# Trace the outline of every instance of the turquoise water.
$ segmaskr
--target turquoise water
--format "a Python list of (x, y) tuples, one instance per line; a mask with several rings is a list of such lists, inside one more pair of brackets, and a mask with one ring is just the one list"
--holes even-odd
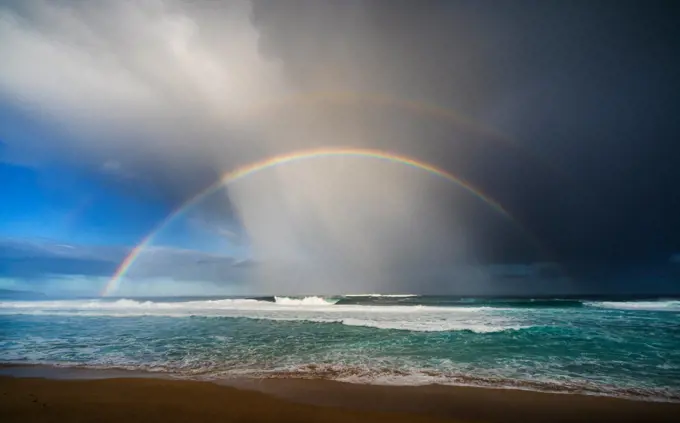
[(420, 297), (355, 296), (327, 298), (188, 299), (114, 300), (0, 301), (0, 362), (132, 369), (170, 373), (177, 376), (197, 378), (262, 377), (328, 378), (358, 383), (397, 384), (419, 384), (434, 383), (507, 387), (564, 392), (579, 392), (630, 397), (680, 400), (680, 300), (617, 301), (569, 300), (466, 299), (446, 297)]

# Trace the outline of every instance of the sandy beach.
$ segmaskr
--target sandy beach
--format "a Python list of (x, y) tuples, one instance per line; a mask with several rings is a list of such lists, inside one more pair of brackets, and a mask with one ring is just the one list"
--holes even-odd
[(648, 402), (591, 396), (541, 393), (517, 390), (441, 386), (399, 387), (360, 385), (318, 380), (274, 379), (229, 381), (229, 386), (208, 382), (132, 377), (65, 379), (1, 376), (0, 381), (0, 420), (4, 422), (55, 422), (59, 421), (138, 422), (210, 422), (214, 421), (275, 422), (418, 422), (431, 421), (528, 422), (566, 422), (589, 421), (634, 422), (675, 422), (680, 414), (680, 403)]

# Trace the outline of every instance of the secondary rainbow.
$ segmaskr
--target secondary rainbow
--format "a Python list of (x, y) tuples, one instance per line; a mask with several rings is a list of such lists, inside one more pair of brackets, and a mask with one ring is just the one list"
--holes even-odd
[(121, 263), (112, 277), (101, 292), (102, 297), (109, 295), (117, 289), (123, 277), (136, 260), (141, 252), (150, 245), (156, 235), (167, 225), (179, 217), (186, 211), (206, 197), (225, 186), (255, 173), (281, 165), (316, 158), (337, 156), (369, 158), (405, 165), (420, 169), (448, 180), (463, 188), (487, 204), (501, 214), (513, 220), (509, 214), (502, 206), (462, 179), (431, 164), (405, 156), (379, 150), (355, 148), (323, 148), (297, 151), (269, 158), (239, 167), (222, 175), (218, 180), (191, 198), (170, 214), (155, 227), (128, 255)]

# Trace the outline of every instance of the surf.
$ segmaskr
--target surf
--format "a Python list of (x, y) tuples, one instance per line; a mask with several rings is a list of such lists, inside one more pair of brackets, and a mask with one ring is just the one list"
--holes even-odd
[(589, 306), (598, 308), (620, 310), (639, 311), (651, 311), (674, 312), (680, 312), (680, 300), (659, 300), (655, 301), (611, 301), (589, 302), (585, 303)]
[(339, 301), (339, 298), (327, 298), (316, 296), (298, 298), (294, 297), (284, 297), (274, 296), (274, 302), (279, 305), (300, 306), (328, 306), (333, 305)]

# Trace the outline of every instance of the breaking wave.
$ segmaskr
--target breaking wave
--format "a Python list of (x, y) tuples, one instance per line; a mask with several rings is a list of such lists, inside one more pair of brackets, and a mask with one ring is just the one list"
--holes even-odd
[(676, 300), (669, 300), (665, 301), (661, 300), (659, 301), (614, 301), (592, 302), (587, 302), (586, 305), (594, 307), (611, 309), (626, 310), (659, 311), (671, 311), (680, 312), (680, 301)]
[(336, 303), (341, 299), (337, 298), (327, 298), (315, 296), (299, 298), (291, 297), (283, 297), (276, 296), (274, 299), (276, 304), (286, 305), (301, 306), (325, 306), (332, 305)]
[(0, 314), (9, 315), (13, 314), (128, 317), (144, 316), (226, 318), (242, 318), (279, 321), (292, 321), (316, 323), (332, 323), (358, 327), (424, 332), (469, 331), (480, 333), (487, 333), (522, 329), (531, 325), (520, 324), (513, 319), (496, 315), (488, 307), (440, 307), (416, 305), (404, 305), (372, 306), (351, 304), (347, 305), (338, 305), (336, 300), (314, 297), (293, 298), (289, 297), (275, 297), (273, 301), (250, 299), (232, 299), (174, 302), (161, 302), (121, 299), (113, 301), (99, 300), (76, 300), (21, 302), (0, 302)]
[(378, 298), (382, 297), (389, 298), (401, 298), (416, 297), (419, 295), (413, 294), (346, 294), (345, 297), (367, 297)]
[(305, 312), (320, 311), (337, 313), (346, 312), (381, 313), (447, 312), (452, 313), (481, 311), (489, 308), (476, 306), (458, 307), (446, 307), (415, 304), (395, 305), (378, 305), (342, 304), (339, 299), (319, 297), (272, 297), (274, 300), (250, 299), (227, 299), (184, 301), (163, 301), (120, 299), (112, 301), (99, 299), (85, 300), (27, 301), (10, 301), (0, 302), (0, 314), (12, 314), (18, 312), (42, 311), (47, 312), (90, 311), (95, 310), (100, 311), (123, 312), (128, 311), (132, 313), (140, 312), (147, 313), (164, 312), (194, 315), (212, 315), (216, 312), (237, 310), (244, 311), (286, 311)]
[(680, 311), (680, 301), (599, 301), (584, 302), (575, 300), (492, 300), (460, 299), (436, 302), (426, 297), (404, 297), (384, 296), (371, 298), (366, 294), (360, 298), (308, 296), (292, 297), (277, 296), (273, 297), (187, 300), (181, 301), (165, 300), (101, 299), (44, 301), (12, 301), (0, 302), (0, 315), (48, 315), (129, 317), (142, 316), (228, 318), (241, 318), (276, 321), (306, 322), (320, 324), (340, 324), (344, 326), (419, 332), (443, 332), (466, 331), (477, 333), (489, 333), (518, 330), (541, 326), (535, 319), (540, 310), (585, 307), (592, 310), (609, 309), (628, 311)]

